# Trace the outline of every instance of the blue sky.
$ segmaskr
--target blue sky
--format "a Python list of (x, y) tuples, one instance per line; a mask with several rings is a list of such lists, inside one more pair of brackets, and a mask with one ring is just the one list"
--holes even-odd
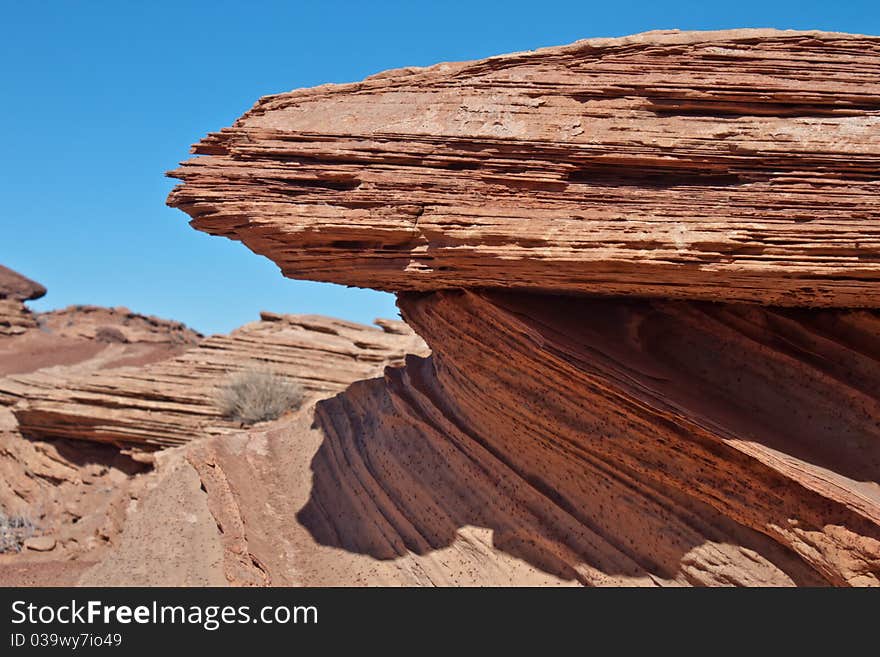
[(205, 333), (226, 331), (256, 318), (259, 309), (327, 314), (367, 322), (378, 316), (396, 316), (392, 295), (281, 278), (275, 265), (237, 243), (192, 231), (184, 214), (163, 205), (174, 182), (162, 174), (188, 156), (188, 147), (206, 133), (230, 124), (262, 95), (329, 82), (354, 81), (383, 69), (473, 58), (564, 43), (592, 36), (615, 36), (662, 28), (701, 29), (764, 27), (835, 30), (880, 35), (880, 2), (871, 1), (645, 2), (534, 1), (471, 2), (294, 2), (82, 1), (54, 2), (0, 0), (0, 261), (48, 286), (49, 295), (32, 306), (44, 310), (76, 303), (127, 306), (136, 311), (182, 320)]

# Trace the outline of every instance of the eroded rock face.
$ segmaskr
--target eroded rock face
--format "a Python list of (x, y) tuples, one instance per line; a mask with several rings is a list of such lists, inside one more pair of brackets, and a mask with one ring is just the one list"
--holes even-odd
[[(284, 529), (277, 517), (247, 539), (263, 507), (214, 502), (214, 508), (241, 524), (231, 554), (251, 553), (264, 582), (460, 584), (511, 583), (805, 585), (877, 585), (880, 581), (880, 321), (875, 311), (816, 307), (880, 308), (880, 38), (841, 34), (741, 30), (709, 33), (652, 33), (427, 68), (390, 71), (351, 85), (328, 85), (264, 98), (231, 127), (204, 139), (174, 176), (183, 180), (168, 202), (188, 212), (196, 229), (236, 239), (275, 261), (286, 275), (397, 291), (405, 318), (433, 352), (317, 404), (307, 440), (320, 430), (309, 497), (298, 513), (299, 525)], [(254, 455), (236, 461), (250, 442), (283, 453), (281, 431), (250, 437), (235, 449), (218, 437), (201, 457), (190, 450), (190, 467), (228, 483), (278, 477)], [(227, 564), (229, 581), (248, 581)]]
[(0, 264), (0, 298), (9, 298), (21, 301), (38, 299), (46, 294), (46, 288), (40, 284)]
[(429, 404), (438, 423), (445, 417), (445, 433), (474, 441), (582, 525), (577, 553), (590, 554), (590, 544), (604, 538), (618, 568), (630, 560), (654, 574), (670, 577), (679, 555), (708, 540), (741, 546), (730, 555), (695, 560), (681, 576), (697, 583), (753, 583), (771, 574), (745, 556), (751, 550), (773, 562), (777, 547), (798, 558), (831, 584), (876, 585), (880, 582), (880, 371), (880, 315), (867, 312), (773, 311), (752, 307), (666, 302), (595, 301), (541, 297), (448, 293), (401, 301), (405, 317), (426, 339), (433, 350), (437, 387), (418, 385), (425, 375), (412, 374), (413, 388), (430, 392), (416, 404)]
[(0, 337), (24, 333), (28, 329), (36, 327), (37, 323), (35, 317), (24, 305), (24, 301), (37, 299), (45, 295), (46, 289), (41, 285), (0, 264)]
[(384, 320), (385, 329), (316, 316), (263, 313), (262, 320), (247, 325), (227, 335), (213, 335), (180, 355), (142, 366), (125, 367), (61, 376), (55, 371), (42, 371), (0, 378), (0, 403), (11, 407), (22, 433), (27, 436), (87, 439), (129, 447), (154, 448), (178, 445), (202, 436), (237, 430), (241, 425), (223, 418), (215, 398), (217, 390), (232, 372), (263, 365), (302, 384), (310, 394), (336, 392), (357, 379), (375, 377), (386, 365), (401, 363), (406, 353), (424, 353), (424, 344), (403, 322)]
[[(404, 368), (388, 368), (384, 377), (361, 381), (272, 427), (197, 441), (161, 456), (159, 477), (182, 473), (201, 524), (211, 564), (178, 550), (171, 571), (162, 552), (131, 539), (81, 582), (174, 583), (175, 572), (198, 573), (200, 580), (252, 585), (739, 585), (744, 586), (877, 585), (880, 578), (880, 412), (880, 317), (876, 312), (769, 310), (747, 306), (635, 300), (591, 300), (515, 294), (443, 292), (400, 299), (406, 319), (426, 338), (433, 355), (408, 358)], [(146, 509), (131, 517), (132, 537), (163, 536), (173, 531)], [(174, 508), (180, 485), (166, 478), (154, 488), (152, 505)], [(138, 572), (133, 582), (118, 574)]]
[(402, 321), (377, 320), (378, 328), (315, 316), (263, 313), (261, 319), (227, 336), (214, 336), (201, 343), (181, 324), (134, 314), (127, 310), (81, 306), (39, 315), (42, 328), (5, 340), (0, 347), (0, 367), (14, 372), (0, 380), (0, 510), (31, 522), (41, 538), (55, 540), (52, 550), (25, 549), (21, 554), (0, 554), (0, 580), (14, 584), (73, 585), (82, 575), (83, 581), (182, 585), (267, 582), (244, 574), (224, 576), (222, 545), (212, 544), (219, 524), (209, 512), (198, 474), (170, 450), (156, 457), (162, 466), (154, 470), (154, 457), (141, 451), (186, 442), (240, 436), (239, 426), (220, 418), (213, 396), (215, 385), (235, 370), (261, 362), (303, 384), (309, 392), (309, 402), (340, 390), (355, 379), (376, 376), (386, 364), (401, 364), (406, 353), (425, 353), (425, 345)]
[(389, 71), (354, 84), (323, 86), (265, 97), (232, 126), (194, 146), (196, 157), (171, 174), (183, 181), (168, 202), (190, 214), (197, 229), (238, 240), (275, 261), (287, 276), (397, 291), (484, 287), (755, 302), (798, 306), (879, 307), (880, 299), (880, 38), (835, 33), (736, 30), (723, 32), (651, 33), (617, 39), (591, 39), (566, 46), (421, 69)]
[(22, 302), (14, 299), (4, 299), (0, 298), (0, 336), (17, 335), (37, 326), (36, 321), (31, 312), (26, 308)]
[[(399, 323), (381, 323), (382, 331), (321, 318), (274, 315), (161, 363), (47, 380), (45, 371), (0, 378), (0, 418), (33, 435), (74, 437), (157, 451), (152, 474), (125, 473), (129, 460), (67, 478), (121, 479), (104, 516), (89, 517), (114, 542), (77, 575), (79, 584), (296, 584), (880, 585), (880, 321), (876, 310), (815, 309), (819, 306), (878, 306), (878, 182), (880, 102), (877, 37), (749, 30), (720, 33), (652, 33), (438, 67), (388, 72), (354, 85), (328, 86), (265, 98), (233, 127), (202, 141), (169, 202), (191, 213), (195, 227), (240, 240), (276, 261), (287, 275), (395, 290), (406, 320), (433, 350)], [(223, 375), (263, 360), (313, 391), (304, 407), (265, 427), (243, 430), (220, 418), (211, 394)], [(84, 338), (119, 347), (127, 332), (113, 325)], [(34, 442), (39, 454), (29, 456), (51, 478), (57, 454)], [(805, 306), (789, 309), (702, 300)]]
[[(117, 447), (66, 440), (67, 436), (24, 438), (11, 407), (0, 402), (0, 510), (8, 516), (23, 519), (35, 534), (19, 553), (0, 554), (0, 582), (11, 585), (70, 585), (113, 545), (149, 468), (121, 453)], [(202, 336), (177, 322), (139, 315), (126, 309), (79, 306), (43, 313), (30, 313), (19, 299), (32, 298), (46, 291), (40, 285), (15, 283), (1, 288), (17, 296), (3, 300), (18, 304), (18, 312), (28, 321), (18, 323), (19, 330), (4, 333), (0, 325), (0, 382), (6, 376), (35, 374), (44, 388), (64, 397), (64, 381), (123, 366), (140, 366), (173, 357), (197, 345)]]

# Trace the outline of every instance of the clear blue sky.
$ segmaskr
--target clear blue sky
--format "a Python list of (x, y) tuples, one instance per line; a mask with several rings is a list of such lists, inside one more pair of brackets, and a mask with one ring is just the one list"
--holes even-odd
[(353, 81), (387, 68), (475, 58), (601, 36), (615, 36), (662, 28), (699, 29), (762, 27), (832, 30), (880, 34), (880, 1), (851, 1), (615, 1), (393, 2), (130, 1), (94, 2), (88, 0), (55, 2), (0, 0), (0, 261), (48, 286), (48, 296), (32, 305), (41, 310), (77, 303), (127, 306), (137, 311), (181, 320), (206, 333), (224, 331), (256, 318), (259, 309), (327, 314), (363, 321), (396, 314), (391, 295), (283, 279), (274, 265), (238, 244), (191, 230), (183, 213), (163, 206), (173, 182), (162, 175), (188, 156), (188, 146), (206, 133), (228, 125), (262, 95), (323, 83)]

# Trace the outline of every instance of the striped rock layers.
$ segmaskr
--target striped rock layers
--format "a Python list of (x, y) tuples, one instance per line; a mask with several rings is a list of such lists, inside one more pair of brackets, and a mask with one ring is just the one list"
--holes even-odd
[[(264, 550), (258, 580), (287, 582), (294, 571), (308, 582), (541, 583), (540, 577), (591, 584), (880, 584), (880, 321), (880, 152), (880, 38), (844, 34), (741, 30), (709, 33), (652, 33), (427, 68), (390, 71), (349, 85), (327, 85), (263, 98), (231, 127), (205, 138), (173, 176), (183, 180), (168, 201), (191, 215), (194, 228), (235, 239), (275, 261), (285, 275), (395, 291), (405, 318), (433, 351), (317, 404), (311, 431), (319, 430), (323, 441), (311, 460), (312, 486), (296, 518), (325, 552), (304, 550), (294, 528), (265, 531), (255, 543), (290, 532), (297, 550)], [(248, 466), (226, 455), (229, 476), (248, 480)], [(306, 565), (272, 562), (293, 553), (310, 556)]]
[(388, 71), (355, 84), (321, 86), (263, 98), (234, 124), (194, 146), (197, 156), (170, 174), (184, 181), (169, 197), (169, 204), (186, 211), (197, 229), (235, 239), (275, 261), (286, 276), (398, 291), (486, 287), (754, 302), (800, 306), (880, 307), (880, 38), (835, 33), (738, 30), (696, 33), (658, 32), (617, 39), (599, 39), (472, 62)]
[(17, 335), (37, 326), (36, 319), (24, 305), (24, 301), (37, 299), (45, 295), (46, 289), (41, 285), (0, 264), (0, 337), (7, 335)]
[(249, 324), (227, 335), (212, 336), (178, 356), (142, 366), (124, 367), (60, 377), (57, 371), (45, 370), (0, 378), (0, 403), (11, 407), (21, 432), (27, 436), (41, 438), (76, 438), (147, 449), (177, 445), (208, 434), (232, 431), (241, 426), (223, 418), (216, 400), (217, 388), (225, 383), (231, 373), (251, 367), (265, 367), (301, 383), (310, 393), (338, 392), (354, 380), (375, 376), (388, 364), (401, 363), (405, 354), (424, 352), (424, 344), (401, 322), (379, 319), (382, 329), (317, 316), (264, 313), (261, 321)]
[[(405, 367), (388, 368), (384, 377), (360, 381), (277, 424), (213, 437), (157, 454), (159, 482), (133, 516), (114, 556), (88, 573), (81, 583), (159, 584), (378, 585), (877, 585), (880, 578), (880, 315), (866, 311), (765, 310), (747, 306), (635, 300), (592, 300), (500, 293), (441, 292), (400, 299), (406, 319), (428, 340), (431, 357), (408, 357)], [(171, 569), (167, 552), (150, 545), (175, 544), (182, 533), (205, 547), (204, 554), (175, 550)], [(181, 497), (196, 508), (177, 513)]]

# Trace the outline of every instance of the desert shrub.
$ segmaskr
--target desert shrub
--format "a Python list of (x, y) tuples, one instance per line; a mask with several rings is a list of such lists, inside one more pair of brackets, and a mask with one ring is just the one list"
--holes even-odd
[(128, 343), (129, 341), (124, 332), (117, 327), (111, 326), (99, 326), (95, 332), (95, 339), (100, 342), (113, 343)]
[(216, 400), (219, 410), (227, 418), (247, 424), (276, 419), (287, 410), (298, 408), (302, 403), (305, 393), (301, 385), (264, 367), (254, 367), (233, 374), (218, 390)]
[(28, 518), (21, 516), (10, 516), (0, 511), (0, 553), (9, 552), (20, 552), (25, 541), (35, 533), (35, 526)]

